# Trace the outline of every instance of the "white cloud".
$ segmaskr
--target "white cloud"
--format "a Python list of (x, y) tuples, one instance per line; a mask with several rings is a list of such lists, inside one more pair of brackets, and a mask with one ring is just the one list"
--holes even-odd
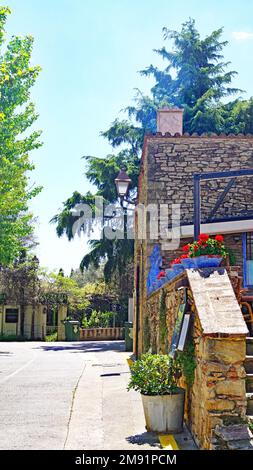
[(253, 39), (253, 32), (241, 31), (237, 31), (239, 32), (232, 32), (232, 34), (233, 38), (239, 41), (243, 41)]

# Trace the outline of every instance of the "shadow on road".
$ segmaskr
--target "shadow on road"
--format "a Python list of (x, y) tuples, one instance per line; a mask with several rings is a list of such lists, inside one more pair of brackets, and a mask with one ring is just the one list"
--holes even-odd
[(98, 341), (94, 342), (87, 342), (65, 343), (46, 343), (36, 348), (41, 350), (58, 352), (59, 351), (68, 351), (72, 353), (79, 352), (77, 353), (84, 352), (82, 353), (95, 352), (103, 352), (110, 351), (125, 352), (125, 345), (124, 341)]
[(146, 432), (132, 436), (127, 437), (126, 440), (131, 444), (136, 444), (141, 446), (144, 445), (148, 444), (152, 447), (159, 447), (158, 438), (157, 439), (157, 434), (149, 432)]

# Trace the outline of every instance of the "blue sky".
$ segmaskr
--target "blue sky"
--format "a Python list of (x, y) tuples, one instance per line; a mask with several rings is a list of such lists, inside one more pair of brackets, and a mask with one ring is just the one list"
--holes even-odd
[(37, 251), (41, 264), (51, 269), (63, 267), (67, 273), (78, 266), (82, 256), (88, 250), (85, 239), (78, 239), (70, 243), (65, 239), (57, 239), (54, 226), (49, 225), (50, 218), (56, 213), (62, 202), (76, 190), (84, 192), (91, 188), (84, 176), (84, 161), (80, 158), (84, 155), (104, 156), (113, 150), (99, 134), (101, 130), (106, 130), (114, 119), (121, 116), (120, 110), (132, 102), (135, 86), (147, 93), (153, 82), (136, 73), (150, 64), (163, 65), (152, 50), (164, 45), (162, 34), (163, 25), (176, 30), (189, 17), (195, 18), (198, 29), (204, 35), (219, 27), (224, 25), (224, 39), (229, 41), (225, 54), (226, 59), (232, 62), (231, 68), (238, 71), (239, 75), (234, 81), (234, 85), (247, 91), (245, 98), (253, 95), (252, 75), (253, 71), (253, 0), (221, 0), (204, 1), (196, 0), (65, 0), (6, 0), (2, 5), (8, 5), (13, 9), (7, 25), (8, 35), (19, 35), (32, 34), (35, 39), (33, 62), (40, 65), (43, 70), (31, 94), (40, 116), (36, 126), (43, 130), (44, 146), (31, 155), (37, 169), (33, 173), (34, 181), (45, 188), (32, 204), (34, 215), (38, 217), (37, 236), (40, 244)]

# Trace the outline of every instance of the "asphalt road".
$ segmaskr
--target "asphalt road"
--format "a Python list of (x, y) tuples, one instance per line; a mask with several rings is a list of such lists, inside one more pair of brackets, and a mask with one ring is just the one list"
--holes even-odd
[(39, 342), (6, 343), (2, 342), (0, 346), (0, 449), (131, 449), (138, 448), (147, 449), (158, 446), (157, 438), (145, 432), (145, 426), (140, 396), (135, 392), (127, 392), (126, 389), (129, 378), (129, 371), (126, 360), (130, 353), (124, 353), (124, 342), (43, 343)]

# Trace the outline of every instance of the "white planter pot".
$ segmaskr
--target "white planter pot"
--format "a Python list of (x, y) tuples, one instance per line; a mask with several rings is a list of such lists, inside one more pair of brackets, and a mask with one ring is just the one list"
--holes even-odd
[(184, 390), (179, 388), (177, 392), (170, 395), (153, 396), (141, 395), (146, 423), (146, 429), (149, 431), (165, 433), (174, 433), (181, 432), (183, 428), (184, 404)]

